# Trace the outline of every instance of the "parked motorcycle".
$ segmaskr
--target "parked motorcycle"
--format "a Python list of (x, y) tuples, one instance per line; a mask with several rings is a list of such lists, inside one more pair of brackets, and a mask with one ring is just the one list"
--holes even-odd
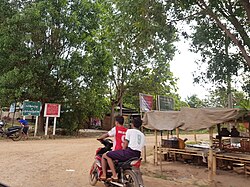
[(6, 129), (6, 123), (2, 121), (0, 121), (0, 136), (2, 137), (6, 137), (12, 139), (14, 141), (19, 141), (22, 137), (22, 132), (23, 128), (22, 126), (18, 126), (8, 127), (10, 128)]
[(113, 144), (112, 140), (108, 139), (104, 139), (106, 140), (100, 140), (100, 142), (105, 146), (96, 150), (95, 160), (91, 167), (89, 178), (89, 181), (90, 185), (95, 186), (98, 181), (100, 181), (104, 183), (107, 187), (113, 186), (128, 187), (144, 187), (141, 172), (140, 173), (141, 158), (133, 158), (129, 160), (124, 162), (120, 162), (114, 161), (116, 171), (118, 175), (118, 182), (110, 181), (109, 182), (108, 178), (111, 178), (112, 174), (111, 170), (108, 168), (107, 173), (107, 179), (106, 181), (99, 180), (102, 174), (102, 172), (101, 159), (103, 154), (111, 150)]

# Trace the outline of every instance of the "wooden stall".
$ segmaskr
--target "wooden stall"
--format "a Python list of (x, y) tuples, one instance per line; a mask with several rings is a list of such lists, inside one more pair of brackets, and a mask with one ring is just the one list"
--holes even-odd
[[(233, 121), (245, 115), (246, 114), (238, 109), (209, 108), (196, 109), (190, 108), (182, 108), (181, 111), (152, 111), (145, 114), (143, 119), (144, 127), (155, 131), (154, 161), (157, 165), (160, 161), (161, 172), (162, 170), (162, 162), (165, 157), (175, 160), (178, 156), (182, 156), (186, 155), (191, 156), (198, 160), (201, 160), (207, 164), (209, 171), (208, 179), (213, 180), (213, 175), (216, 174), (216, 166), (217, 160), (228, 157), (222, 157), (223, 153), (221, 151), (215, 150), (215, 139), (213, 136), (213, 132), (217, 124), (221, 124), (229, 121)], [(193, 148), (187, 147), (183, 148), (170, 146), (164, 146), (163, 141), (159, 144), (158, 143), (157, 131), (170, 131), (176, 129), (176, 139), (180, 140), (178, 135), (179, 129), (186, 131), (198, 130), (205, 129), (209, 129), (209, 145), (205, 148)], [(226, 145), (226, 141), (220, 139), (218, 143), (221, 144)], [(244, 163), (248, 164), (248, 159)], [(156, 159), (159, 158), (160, 160)]]

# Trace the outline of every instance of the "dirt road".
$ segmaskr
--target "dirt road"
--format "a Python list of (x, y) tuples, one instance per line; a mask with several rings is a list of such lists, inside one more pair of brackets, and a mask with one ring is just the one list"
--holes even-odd
[[(55, 187), (89, 187), (88, 180), (88, 174), (94, 155), (96, 149), (100, 144), (93, 138), (84, 138), (80, 139), (73, 139), (39, 140), (12, 142), (12, 140), (1, 140), (0, 143), (1, 148), (0, 155), (0, 183), (13, 187), (48, 187), (46, 186)], [(156, 185), (159, 186), (164, 186), (165, 182), (164, 180), (155, 179), (150, 177), (144, 177), (145, 183), (148, 187)], [(100, 183), (96, 186), (102, 187), (105, 186)]]
[[(79, 139), (33, 140), (14, 142), (11, 140), (0, 140), (0, 182), (11, 187), (71, 187), (91, 187), (88, 183), (88, 173), (93, 160), (96, 148), (100, 146), (99, 142), (94, 138), (83, 138)], [(167, 175), (166, 180), (161, 179), (157, 173), (157, 169), (159, 172), (159, 166), (155, 166), (149, 163), (142, 165), (143, 179), (146, 187), (196, 187), (200, 186), (207, 187), (211, 186), (222, 187), (234, 187), (238, 186), (245, 187), (250, 186), (250, 179), (246, 179), (241, 176), (224, 174), (218, 176), (218, 182), (214, 185), (210, 185), (207, 181), (207, 175), (206, 168), (194, 167), (188, 165), (184, 165), (180, 163), (172, 163), (168, 162), (163, 166), (163, 170)], [(147, 137), (147, 145), (151, 148), (155, 137)], [(97, 187), (104, 187), (104, 185), (98, 182)], [(148, 154), (152, 154), (149, 150)]]

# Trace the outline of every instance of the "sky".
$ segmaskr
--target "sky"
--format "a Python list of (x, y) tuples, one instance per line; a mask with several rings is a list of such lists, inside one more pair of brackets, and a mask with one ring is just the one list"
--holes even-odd
[(199, 58), (199, 54), (196, 54), (189, 51), (189, 43), (187, 42), (182, 41), (178, 42), (177, 47), (180, 53), (176, 53), (174, 58), (172, 62), (170, 64), (170, 69), (173, 73), (175, 77), (180, 79), (177, 81), (177, 85), (179, 89), (178, 93), (183, 101), (188, 97), (195, 94), (201, 99), (205, 99), (208, 94), (208, 93), (207, 89), (212, 86), (210, 85), (206, 85), (206, 88), (203, 87), (196, 84), (193, 84), (193, 78), (192, 74), (196, 69), (197, 71), (197, 66), (195, 62), (195, 60)]

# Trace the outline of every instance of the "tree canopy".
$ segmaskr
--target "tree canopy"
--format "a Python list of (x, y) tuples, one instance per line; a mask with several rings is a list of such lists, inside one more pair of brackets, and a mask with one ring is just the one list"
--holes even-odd
[(78, 1), (76, 0), (69, 1), (38, 0), (34, 1), (6, 1), (2, 2), (6, 8), (1, 14), (0, 39), (0, 53), (1, 57), (0, 62), (1, 69), (0, 70), (0, 92), (1, 104), (6, 104), (14, 101), (33, 100), (33, 101), (50, 102), (71, 103), (64, 106), (71, 106), (73, 102), (78, 104), (77, 110), (82, 106), (80, 103), (87, 102), (95, 103), (95, 110), (98, 111), (98, 102), (93, 102), (94, 96), (91, 100), (81, 95), (92, 93), (88, 90), (94, 90), (97, 94), (104, 94), (103, 89), (107, 79), (105, 79), (109, 71), (111, 61), (104, 48), (95, 39), (96, 30), (99, 29), (99, 16), (100, 10), (97, 4), (93, 2), (85, 0)]

